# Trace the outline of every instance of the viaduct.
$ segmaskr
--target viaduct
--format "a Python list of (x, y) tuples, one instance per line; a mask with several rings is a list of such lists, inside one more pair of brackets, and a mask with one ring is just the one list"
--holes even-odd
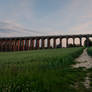
[(66, 46), (67, 48), (69, 44), (68, 43), (70, 38), (72, 38), (73, 42), (73, 46), (75, 43), (75, 39), (78, 38), (79, 38), (80, 48), (82, 45), (82, 38), (86, 38), (87, 44), (88, 47), (89, 45), (89, 38), (92, 37), (92, 34), (83, 34), (85, 35), (80, 34), (78, 35), (60, 35), (46, 36), (37, 36), (33, 37), (35, 36), (31, 37), (14, 37), (8, 38), (10, 37), (4, 38), (0, 38), (0, 51), (20, 51), (29, 50), (40, 49), (44, 49), (46, 44), (48, 46), (45, 48), (50, 48), (51, 44), (51, 38), (53, 41), (53, 48), (54, 48), (58, 47), (56, 45), (57, 41), (55, 40), (59, 39), (60, 41), (60, 46), (62, 49), (62, 40), (65, 39), (66, 39)]

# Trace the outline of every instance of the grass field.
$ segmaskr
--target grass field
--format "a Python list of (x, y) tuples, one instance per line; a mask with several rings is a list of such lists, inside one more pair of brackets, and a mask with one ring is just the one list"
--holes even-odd
[[(74, 69), (71, 67), (71, 64), (74, 64), (74, 58), (78, 57), (82, 52), (83, 50), (83, 48), (64, 48), (62, 49), (55, 49), (30, 51), (18, 52), (4, 52), (6, 53), (1, 52), (0, 55), (0, 92), (88, 92), (81, 82), (83, 81), (85, 76), (86, 76), (86, 73), (82, 68)], [(77, 84), (77, 88), (76, 86)]]
[(87, 50), (89, 55), (92, 56), (92, 47), (89, 47), (91, 48), (87, 48), (89, 49)]
[[(90, 74), (90, 81), (91, 83), (90, 84), (92, 89), (92, 68), (90, 69), (88, 69), (88, 73)], [(90, 56), (92, 56), (92, 47), (88, 48), (88, 51), (87, 51)]]

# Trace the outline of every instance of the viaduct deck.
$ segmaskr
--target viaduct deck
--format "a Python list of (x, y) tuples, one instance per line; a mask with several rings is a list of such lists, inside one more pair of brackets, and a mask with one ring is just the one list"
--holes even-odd
[[(60, 48), (62, 48), (62, 40), (65, 39), (66, 39), (66, 47), (68, 47), (68, 41), (71, 37), (73, 40), (73, 45), (75, 45), (75, 39), (78, 38), (79, 38), (79, 42), (81, 47), (82, 45), (82, 38), (86, 38), (87, 46), (89, 46), (89, 38), (92, 37), (92, 34), (79, 34), (75, 35), (56, 35), (42, 36), (37, 36), (23, 37), (4, 37), (0, 38), (0, 51), (14, 51), (29, 50), (38, 49), (51, 48), (51, 39), (53, 40), (53, 47), (52, 48), (57, 48), (57, 41), (55, 40), (59, 39), (60, 41)], [(47, 47), (44, 46), (47, 45)]]

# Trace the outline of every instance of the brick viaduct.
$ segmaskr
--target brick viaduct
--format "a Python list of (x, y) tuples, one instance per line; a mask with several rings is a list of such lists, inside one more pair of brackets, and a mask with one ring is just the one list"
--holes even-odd
[[(89, 38), (92, 37), (92, 34), (85, 34), (87, 35), (83, 34), (85, 35), (80, 34), (78, 35), (62, 35), (48, 36), (42, 36), (28, 37), (18, 37), (4, 38), (0, 38), (0, 51), (20, 51), (27, 50), (40, 49), (44, 49), (45, 48), (45, 44), (47, 44), (47, 48), (50, 48), (51, 44), (51, 40), (50, 42), (51, 38), (53, 41), (53, 48), (56, 48), (56, 42), (57, 44), (56, 39), (59, 39), (60, 41), (60, 46), (62, 49), (62, 40), (65, 39), (66, 39), (66, 47), (68, 47), (68, 41), (71, 37), (73, 40), (73, 46), (75, 43), (75, 39), (78, 38), (79, 38), (80, 48), (82, 45), (82, 38), (86, 38), (87, 44), (88, 47), (89, 45)], [(48, 41), (45, 41), (46, 40)]]

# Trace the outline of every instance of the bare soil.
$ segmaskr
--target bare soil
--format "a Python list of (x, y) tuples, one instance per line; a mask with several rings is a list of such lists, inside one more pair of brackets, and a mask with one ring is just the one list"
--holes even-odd
[[(74, 69), (75, 68), (84, 67), (86, 69), (92, 68), (92, 57), (87, 54), (87, 49), (88, 48), (84, 49), (83, 53), (77, 58), (76, 57), (75, 62), (78, 62), (74, 65), (72, 65)], [(87, 74), (86, 78), (85, 76), (85, 81), (83, 83), (86, 88), (90, 88), (90, 81), (89, 74)]]
[(81, 54), (77, 59), (76, 57), (75, 62), (77, 62), (77, 64), (73, 65), (74, 68), (85, 67), (87, 69), (92, 68), (92, 57), (87, 54), (87, 49), (84, 49), (83, 54), (82, 52), (82, 56)]

